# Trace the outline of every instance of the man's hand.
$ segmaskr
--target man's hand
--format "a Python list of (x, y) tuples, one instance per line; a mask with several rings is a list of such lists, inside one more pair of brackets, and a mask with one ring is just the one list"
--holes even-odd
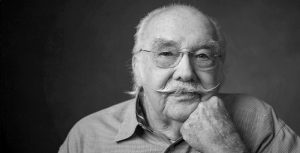
[(195, 149), (204, 153), (242, 153), (247, 152), (246, 147), (242, 141), (233, 124), (224, 105), (222, 100), (215, 96), (213, 96), (207, 101), (199, 103), (197, 108), (189, 117), (184, 123), (180, 131), (182, 135), (184, 140), (191, 146)]

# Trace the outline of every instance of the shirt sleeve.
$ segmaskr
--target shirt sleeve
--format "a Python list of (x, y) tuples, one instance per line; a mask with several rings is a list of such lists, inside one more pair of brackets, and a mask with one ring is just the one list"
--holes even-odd
[(281, 127), (277, 129), (275, 134), (272, 140), (266, 150), (267, 153), (300, 153), (300, 139), (292, 129), (285, 124), (282, 120), (278, 119), (278, 123), (280, 126)]
[(273, 108), (269, 105), (263, 101), (257, 98), (250, 96), (241, 94), (243, 95), (230, 96), (226, 97), (227, 103), (227, 108), (231, 114), (232, 119), (236, 126), (244, 142), (252, 153), (300, 153), (300, 142), (299, 138), (294, 131), (290, 128), (279, 118), (277, 116)]

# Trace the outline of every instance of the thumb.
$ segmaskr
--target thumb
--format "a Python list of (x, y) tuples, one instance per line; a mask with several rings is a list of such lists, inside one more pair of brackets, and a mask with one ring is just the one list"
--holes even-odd
[(205, 102), (211, 100), (211, 98), (216, 97), (215, 94), (205, 94), (207, 95), (203, 95), (203, 97), (201, 99), (202, 102)]
[(203, 104), (211, 106), (219, 105), (218, 104), (221, 99), (219, 97), (215, 96), (213, 96), (209, 97), (205, 102), (204, 100)]

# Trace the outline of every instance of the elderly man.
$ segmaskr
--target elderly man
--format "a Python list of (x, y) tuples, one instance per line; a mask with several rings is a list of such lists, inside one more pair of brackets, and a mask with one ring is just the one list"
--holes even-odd
[(151, 11), (138, 25), (132, 59), (132, 65), (135, 83), (133, 94), (137, 95), (134, 99), (121, 103), (88, 116), (79, 121), (72, 129), (58, 152), (63, 153), (159, 153), (163, 152), (190, 153), (244, 153), (248, 152), (263, 153), (292, 153), (300, 152), (300, 139), (283, 121), (277, 118), (273, 110), (269, 105), (253, 97), (239, 94), (222, 94), (217, 92), (224, 79), (223, 72), (223, 64), (225, 56), (225, 43), (219, 28), (216, 22), (192, 6), (180, 5), (172, 5)]

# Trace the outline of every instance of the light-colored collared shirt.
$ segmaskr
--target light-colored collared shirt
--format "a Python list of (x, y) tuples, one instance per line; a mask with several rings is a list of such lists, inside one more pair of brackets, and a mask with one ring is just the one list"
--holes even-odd
[[(172, 142), (152, 132), (147, 126), (139, 109), (139, 98), (135, 98), (110, 107), (90, 115), (82, 119), (74, 125), (64, 142), (59, 149), (59, 153), (198, 153), (182, 139)], [(300, 153), (300, 139), (283, 121), (277, 118), (271, 106), (256, 98), (241, 94), (219, 94), (218, 96), (222, 99), (239, 133), (250, 152), (257, 153)]]

